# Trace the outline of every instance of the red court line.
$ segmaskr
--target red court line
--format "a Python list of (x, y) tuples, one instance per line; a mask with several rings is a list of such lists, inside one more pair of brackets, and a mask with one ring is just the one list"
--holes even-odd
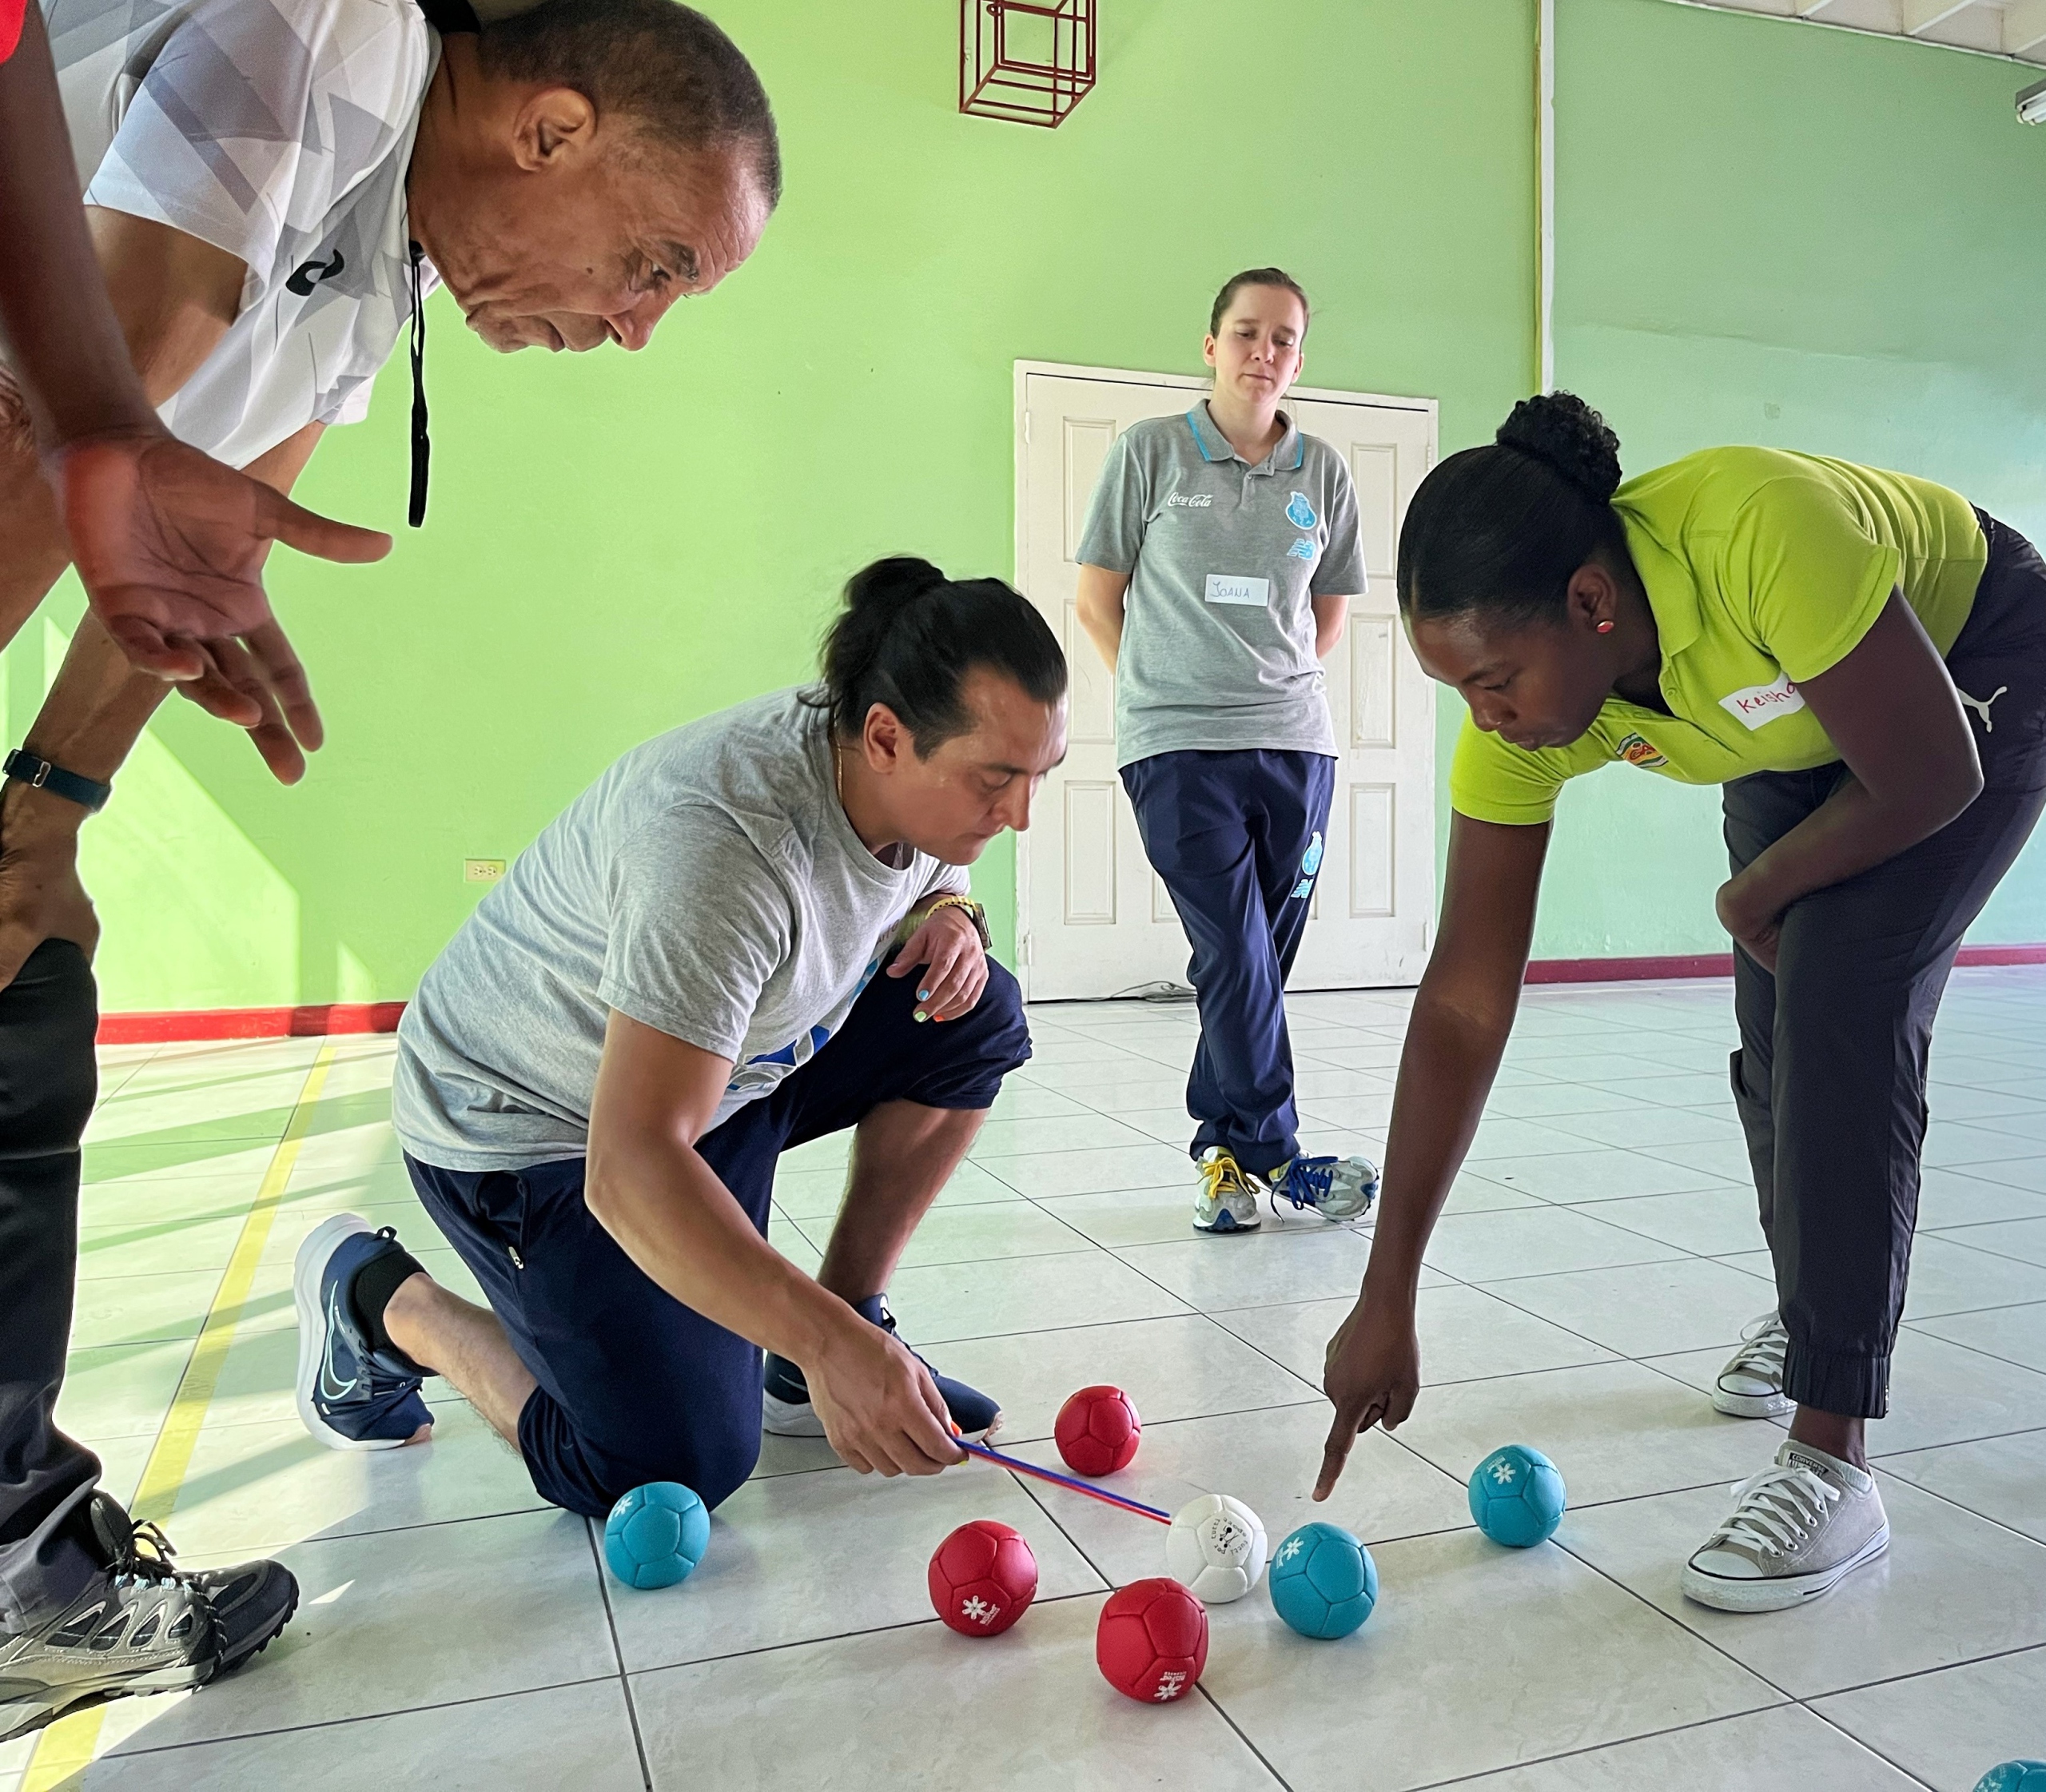
[[(143, 1012), (102, 1015), (97, 1035), (99, 1043), (114, 1045), (389, 1033), (396, 1030), (405, 1005), (402, 1001), (289, 1006)], [(1730, 953), (1642, 957), (1536, 960), (1527, 966), (1527, 983), (1545, 984), (1726, 977), (1732, 974), (1733, 956)], [(1964, 946), (1957, 956), (1960, 966), (2046, 964), (2046, 943)]]

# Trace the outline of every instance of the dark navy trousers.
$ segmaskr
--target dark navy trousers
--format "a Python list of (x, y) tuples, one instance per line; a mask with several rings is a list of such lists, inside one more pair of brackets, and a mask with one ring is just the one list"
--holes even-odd
[(1150, 757), (1121, 768), (1148, 857), (1169, 892), (1192, 948), (1188, 975), (1196, 995), (1202, 1033), (1188, 1079), (1188, 1109), (1196, 1125), (1191, 1153), (1222, 1145), (1248, 1171), (1264, 1176), (1298, 1151), (1293, 1067), (1284, 1008), (1284, 987), (1302, 938), (1324, 849), (1335, 764), (1329, 756), (1295, 751), (1176, 751)]
[[(584, 1158), (553, 1161), (514, 1172), (469, 1173), (406, 1161), (426, 1209), (473, 1272), (518, 1354), (539, 1383), (519, 1418), (519, 1447), (537, 1493), (555, 1506), (601, 1517), (624, 1492), (652, 1480), (679, 1480), (715, 1507), (750, 1475), (760, 1449), (763, 1368), (760, 1349), (680, 1303), (651, 1281), (590, 1214), (583, 1198)], [(855, 1125), (882, 1103), (902, 1099), (939, 1109), (985, 1109), (1031, 1049), (1017, 984), (1006, 969), (990, 962), (989, 983), (974, 1010), (941, 1024), (914, 1022), (916, 979), (874, 976), (834, 1037), (768, 1095), (744, 1105), (699, 1141), (697, 1149), (764, 1236), (778, 1159), (784, 1150)]]
[[(1881, 1419), (1887, 1410), (1891, 1357), (1905, 1301), (1918, 1200), (1932, 1029), (1961, 938), (2046, 811), (2046, 562), (2016, 532), (1984, 516), (1990, 556), (1969, 617), (1945, 660), (1965, 703), (1985, 782), (1982, 794), (1947, 826), (1885, 862), (1792, 903), (1782, 921), (1774, 972), (1737, 950), (1734, 999), (1741, 1044), (1730, 1061), (1735, 1105), (1744, 1127), (1789, 1340), (1783, 1388), (1790, 1398), (1832, 1414)], [(1736, 873), (1823, 805), (1848, 774), (1837, 762), (1805, 771), (1757, 774), (1725, 786), (1725, 834)]]

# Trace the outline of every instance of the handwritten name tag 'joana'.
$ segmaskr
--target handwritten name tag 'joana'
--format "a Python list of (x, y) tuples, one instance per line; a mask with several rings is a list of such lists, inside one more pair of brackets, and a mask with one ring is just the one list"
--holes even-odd
[(1208, 574), (1205, 579), (1205, 600), (1211, 603), (1265, 607), (1268, 603), (1269, 579), (1264, 577), (1236, 576)]

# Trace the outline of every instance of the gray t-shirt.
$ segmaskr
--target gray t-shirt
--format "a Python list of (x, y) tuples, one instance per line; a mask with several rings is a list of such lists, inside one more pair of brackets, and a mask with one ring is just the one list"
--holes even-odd
[(965, 871), (905, 848), (893, 867), (862, 846), (838, 800), (827, 715), (790, 690), (756, 699), (666, 734), (626, 754), (538, 837), (431, 966), (400, 1022), (392, 1122), (404, 1149), (421, 1161), (457, 1171), (512, 1169), (582, 1154), (607, 1017), (612, 1009), (735, 1063), (714, 1125), (768, 1092), (818, 1051), (839, 1027), (906, 912), (933, 891), (966, 889)]
[(1312, 596), (1363, 594), (1367, 581), (1353, 484), (1338, 452), (1288, 423), (1284, 436), (1258, 466), (1246, 464), (1216, 427), (1203, 402), (1181, 417), (1148, 419), (1127, 429), (1109, 450), (1095, 488), (1077, 559), (1131, 577), (1115, 686), (1117, 767), (1176, 751), (1292, 750), (1335, 756), (1336, 749), (1316, 643)]

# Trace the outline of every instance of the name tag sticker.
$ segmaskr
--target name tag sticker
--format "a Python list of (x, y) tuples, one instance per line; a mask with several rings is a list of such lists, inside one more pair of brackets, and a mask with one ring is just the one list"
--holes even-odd
[(1805, 700), (1786, 673), (1769, 683), (1747, 687), (1731, 692), (1718, 699), (1721, 707), (1741, 722), (1752, 732), (1778, 718), (1806, 708)]
[(1205, 599), (1209, 603), (1266, 607), (1268, 604), (1270, 581), (1267, 577), (1235, 576), (1210, 574), (1205, 577)]

